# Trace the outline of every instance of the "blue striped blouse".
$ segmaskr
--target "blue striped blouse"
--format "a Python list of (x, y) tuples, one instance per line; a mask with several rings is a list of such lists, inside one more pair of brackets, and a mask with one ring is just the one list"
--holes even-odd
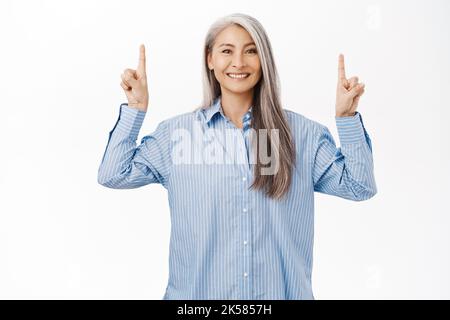
[[(178, 115), (160, 122), (154, 132), (143, 137), (138, 146), (136, 141), (146, 113), (124, 104), (120, 105), (119, 118), (110, 133), (98, 172), (98, 182), (105, 187), (117, 189), (131, 189), (158, 182), (168, 191), (171, 223), (168, 284), (162, 299), (314, 299), (311, 280), (314, 230), (314, 191), (357, 201), (369, 199), (376, 194), (371, 141), (364, 126), (360, 112), (350, 117), (335, 117), (341, 147), (337, 148), (328, 127), (292, 111), (283, 109), (293, 132), (297, 158), (291, 188), (282, 201), (269, 198), (260, 191), (249, 190), (253, 175), (253, 162), (249, 161), (252, 147), (248, 141), (251, 121), (251, 108), (244, 117), (242, 130), (238, 128), (224, 115), (219, 96), (212, 106)], [(233, 144), (221, 144), (224, 157), (237, 155), (241, 161), (227, 162), (208, 158), (208, 151), (198, 152), (215, 141), (220, 140), (225, 130), (237, 133)], [(191, 149), (178, 147), (190, 145)]]

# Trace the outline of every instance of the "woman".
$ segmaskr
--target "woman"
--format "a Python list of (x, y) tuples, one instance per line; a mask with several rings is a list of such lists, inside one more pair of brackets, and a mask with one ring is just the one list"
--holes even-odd
[(327, 127), (281, 106), (277, 72), (269, 40), (262, 26), (256, 19), (244, 14), (233, 14), (222, 18), (212, 25), (206, 37), (203, 60), (204, 98), (202, 106), (192, 111), (162, 121), (153, 133), (142, 138), (140, 145), (136, 146), (136, 140), (147, 110), (148, 102), (144, 45), (140, 49), (139, 68), (125, 70), (121, 84), (129, 102), (120, 106), (120, 116), (110, 136), (98, 173), (98, 182), (104, 186), (117, 189), (137, 188), (150, 183), (161, 183), (168, 191), (171, 219), (171, 229), (168, 284), (163, 299), (314, 299), (311, 282), (314, 222), (314, 191), (357, 201), (369, 199), (376, 194), (371, 143), (360, 114), (356, 109), (364, 90), (357, 77), (346, 79), (343, 56), (339, 56), (338, 80), (335, 118), (341, 145), (338, 149)]

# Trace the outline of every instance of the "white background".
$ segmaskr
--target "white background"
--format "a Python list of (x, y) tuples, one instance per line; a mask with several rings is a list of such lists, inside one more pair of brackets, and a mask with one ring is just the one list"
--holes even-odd
[(139, 138), (153, 131), (159, 122), (169, 117), (192, 110), (201, 102), (201, 56), (204, 37), (209, 26), (219, 17), (236, 12), (251, 14), (263, 24), (271, 40), (282, 86), (282, 100), (284, 107), (327, 125), (339, 143), (334, 118), (334, 108), (338, 53), (345, 53), (347, 77), (357, 75), (367, 88), (358, 108), (372, 141), (378, 194), (368, 201), (356, 202), (316, 193), (313, 293), (317, 299), (450, 299), (449, 115), (450, 99), (450, 1), (189, 1), (0, 1), (0, 109), (0, 299), (161, 299), (167, 284), (170, 220), (166, 189), (159, 185), (149, 185), (135, 190), (111, 190), (97, 184), (97, 172), (109, 133), (118, 117), (119, 106), (126, 98), (120, 86), (120, 75), (124, 68), (137, 68), (139, 43), (146, 44), (150, 105)]

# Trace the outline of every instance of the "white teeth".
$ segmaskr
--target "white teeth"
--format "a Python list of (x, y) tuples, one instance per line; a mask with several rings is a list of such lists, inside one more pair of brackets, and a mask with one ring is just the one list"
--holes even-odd
[(249, 76), (249, 74), (226, 74), (232, 78), (236, 78), (238, 79), (245, 78)]

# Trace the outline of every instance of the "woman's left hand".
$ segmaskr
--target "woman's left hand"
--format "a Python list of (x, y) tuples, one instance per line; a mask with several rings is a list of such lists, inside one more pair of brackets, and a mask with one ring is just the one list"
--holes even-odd
[(360, 97), (363, 95), (365, 85), (362, 83), (358, 83), (358, 77), (351, 77), (350, 79), (346, 79), (344, 61), (344, 57), (341, 53), (339, 56), (338, 69), (338, 80), (336, 98), (336, 116), (339, 117), (354, 116), (357, 108)]

